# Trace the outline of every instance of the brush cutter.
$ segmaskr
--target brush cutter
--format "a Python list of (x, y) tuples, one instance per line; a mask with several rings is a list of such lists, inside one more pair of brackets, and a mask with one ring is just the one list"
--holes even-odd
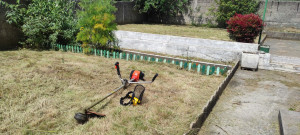
[[(117, 92), (122, 89), (126, 89), (130, 84), (149, 83), (155, 82), (154, 81), (158, 75), (156, 72), (155, 76), (152, 79), (152, 81), (139, 81), (139, 79), (143, 80), (144, 74), (140, 71), (135, 71), (135, 70), (131, 72), (130, 77), (130, 81), (129, 81), (126, 79), (122, 78), (121, 74), (120, 73), (119, 62), (116, 62), (115, 65), (116, 70), (117, 68), (117, 73), (121, 81), (122, 85), (116, 89), (114, 90), (106, 96), (100, 100), (88, 107), (84, 109), (84, 113), (76, 113), (74, 117), (78, 123), (82, 124), (86, 123), (89, 119), (90, 118), (96, 117), (99, 118), (107, 116), (105, 114), (101, 114), (90, 110), (92, 108), (109, 97)], [(136, 85), (135, 89), (139, 88)], [(140, 87), (142, 85), (138, 85), (140, 89)]]

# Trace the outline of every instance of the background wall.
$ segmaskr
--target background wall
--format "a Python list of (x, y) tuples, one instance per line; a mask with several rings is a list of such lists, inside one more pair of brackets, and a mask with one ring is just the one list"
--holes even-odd
[[(300, 28), (300, 1), (296, 2), (281, 2), (269, 1), (267, 7), (267, 11), (265, 17), (265, 21), (267, 25), (267, 27), (293, 27)], [(263, 14), (264, 7), (265, 3), (265, 1), (261, 1), (260, 5), (259, 14)]]
[(115, 14), (116, 18), (116, 22), (119, 24), (123, 24), (136, 23), (142, 23), (144, 19), (143, 16), (144, 15), (139, 14), (138, 11), (134, 10), (134, 7), (135, 3), (133, 2), (117, 2), (115, 5), (118, 10), (117, 11)]
[(187, 13), (183, 15), (184, 20), (185, 20), (184, 24), (204, 24), (208, 23), (209, 19), (213, 18), (211, 17), (213, 16), (208, 15), (208, 12), (211, 7), (217, 7), (217, 5), (214, 0), (191, 0), (190, 7), (187, 12)]
[[(269, 0), (266, 13), (265, 20), (267, 24), (267, 27), (293, 27), (300, 28), (300, 1), (282, 2), (275, 1)], [(212, 16), (208, 15), (209, 9), (209, 8), (213, 7), (217, 7), (217, 6), (214, 0), (191, 0), (190, 6), (185, 14), (182, 15), (171, 19), (169, 22), (171, 23), (184, 24), (206, 24), (211, 17), (212, 19)], [(258, 14), (262, 16), (263, 14), (264, 7), (265, 3), (265, 0), (261, 0), (259, 8)]]
[[(5, 17), (6, 9), (2, 6), (0, 6), (0, 50), (5, 50), (9, 49), (16, 48), (17, 45), (20, 38), (21, 36), (22, 38), (22, 33), (15, 27), (14, 26), (7, 23)], [(7, 2), (12, 3), (11, 0), (2, 0)]]

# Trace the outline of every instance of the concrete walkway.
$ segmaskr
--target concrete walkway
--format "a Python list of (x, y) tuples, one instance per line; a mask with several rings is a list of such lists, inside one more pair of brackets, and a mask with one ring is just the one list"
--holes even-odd
[(259, 134), (268, 135), (275, 135), (280, 133), (279, 128), (278, 117), (279, 109), (284, 110), (291, 110), (300, 111), (300, 75), (280, 72), (260, 70), (256, 72), (242, 70), (238, 70), (220, 98), (213, 110), (205, 122), (199, 133), (201, 135), (212, 135), (216, 134), (227, 135), (255, 135)]
[(285, 40), (279, 39), (267, 38), (265, 42), (264, 41), (264, 45), (269, 45), (270, 47), (270, 51), (269, 64), (264, 65), (260, 65), (260, 69), (274, 70), (278, 71), (291, 72), (300, 74), (300, 40)]
[(284, 56), (295, 57), (299, 57), (300, 59), (300, 39), (298, 40), (287, 40), (279, 39), (267, 38), (265, 42), (264, 41), (264, 45), (269, 45), (270, 47), (270, 53), (275, 55)]

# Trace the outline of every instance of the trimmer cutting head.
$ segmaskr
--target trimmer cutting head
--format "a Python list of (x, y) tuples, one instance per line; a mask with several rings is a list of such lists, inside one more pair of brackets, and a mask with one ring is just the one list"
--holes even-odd
[(74, 117), (76, 119), (77, 123), (82, 124), (86, 123), (89, 119), (90, 118), (95, 118), (93, 117), (101, 118), (106, 116), (107, 115), (96, 113), (97, 112), (87, 111), (84, 113), (76, 113)]
[(88, 120), (88, 116), (86, 114), (80, 113), (76, 113), (74, 117), (76, 119), (77, 123), (82, 124), (86, 123)]

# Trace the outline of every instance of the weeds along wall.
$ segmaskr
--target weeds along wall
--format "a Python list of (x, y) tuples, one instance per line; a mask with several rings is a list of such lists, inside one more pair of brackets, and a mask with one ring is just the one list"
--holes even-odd
[(184, 59), (169, 57), (138, 52), (125, 50), (113, 50), (101, 49), (87, 48), (83, 48), (80, 46), (66, 45), (62, 45), (58, 44), (54, 46), (52, 46), (52, 49), (59, 51), (69, 52), (76, 53), (83, 53), (85, 54), (98, 56), (107, 58), (118, 59), (123, 59), (129, 61), (129, 60), (134, 61), (143, 61), (160, 63), (171, 64), (175, 65), (180, 69), (198, 73), (204, 75), (226, 75), (227, 71), (232, 69), (231, 68), (233, 67), (227, 65), (217, 64), (205, 62), (188, 60)]

